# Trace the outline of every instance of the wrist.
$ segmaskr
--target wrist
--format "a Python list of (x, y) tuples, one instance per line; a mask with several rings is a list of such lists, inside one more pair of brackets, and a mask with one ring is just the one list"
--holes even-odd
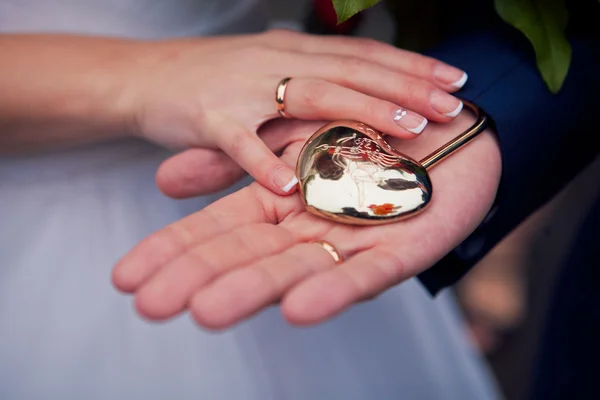
[(139, 55), (142, 44), (134, 41), (124, 41), (115, 45), (113, 49), (105, 54), (97, 68), (93, 68), (83, 77), (84, 93), (86, 93), (78, 104), (74, 104), (73, 109), (75, 118), (85, 118), (88, 123), (97, 124), (111, 136), (120, 137), (132, 137), (138, 134), (137, 120), (139, 97), (136, 89), (137, 76), (143, 67)]
[(128, 59), (124, 68), (126, 78), (123, 84), (125, 89), (120, 91), (121, 100), (125, 111), (126, 121), (133, 135), (170, 149), (181, 149), (193, 146), (206, 146), (201, 133), (205, 130), (201, 127), (204, 105), (200, 98), (201, 94), (198, 89), (206, 86), (207, 81), (216, 79), (210, 73), (206, 73), (206, 64), (202, 64), (206, 48), (204, 39), (176, 39), (170, 40), (138, 43)]

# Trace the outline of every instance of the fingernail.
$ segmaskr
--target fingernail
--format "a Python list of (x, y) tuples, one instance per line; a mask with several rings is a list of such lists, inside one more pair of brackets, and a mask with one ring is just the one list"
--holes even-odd
[(396, 110), (393, 118), (397, 125), (415, 134), (419, 134), (423, 131), (427, 124), (428, 120), (420, 115), (410, 111), (401, 108)]
[(287, 193), (298, 183), (298, 179), (294, 176), (290, 179), (289, 177), (285, 177), (289, 174), (285, 173), (282, 174), (275, 177), (275, 182), (283, 191)]
[(439, 64), (434, 71), (434, 78), (440, 83), (445, 85), (449, 85), (453, 87), (458, 89), (462, 88), (468, 79), (468, 75), (463, 71), (457, 68), (450, 66), (446, 64)]
[(445, 116), (454, 118), (459, 114), (463, 107), (463, 102), (457, 98), (439, 89), (436, 89), (431, 92), (429, 100), (432, 108), (437, 112)]

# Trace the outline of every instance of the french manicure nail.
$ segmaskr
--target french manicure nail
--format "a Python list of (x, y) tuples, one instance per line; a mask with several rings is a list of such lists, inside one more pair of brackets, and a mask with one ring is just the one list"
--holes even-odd
[(419, 134), (423, 131), (427, 124), (428, 120), (420, 115), (410, 111), (401, 108), (396, 110), (393, 118), (396, 124), (402, 128), (410, 132), (415, 134)]
[(282, 190), (287, 193), (298, 183), (298, 179), (294, 176), (289, 182), (281, 187)]
[(459, 103), (455, 109), (451, 112), (444, 114), (445, 115), (449, 117), (454, 118), (459, 115), (462, 110), (464, 105), (462, 101), (459, 100)]
[(429, 99), (431, 107), (437, 112), (442, 115), (454, 118), (460, 113), (463, 107), (463, 102), (457, 98), (439, 89), (435, 89), (430, 93), (430, 97)]
[(465, 72), (463, 72), (462, 76), (456, 81), (450, 84), (452, 86), (459, 89), (463, 87), (467, 81), (468, 79), (468, 74)]
[(449, 85), (455, 88), (459, 89), (463, 87), (468, 79), (468, 75), (463, 71), (457, 68), (450, 66), (446, 64), (439, 64), (434, 71), (434, 78), (440, 83), (445, 85)]
[(273, 183), (283, 191), (287, 193), (298, 183), (298, 181), (293, 170), (287, 166), (281, 165), (275, 171), (274, 169)]

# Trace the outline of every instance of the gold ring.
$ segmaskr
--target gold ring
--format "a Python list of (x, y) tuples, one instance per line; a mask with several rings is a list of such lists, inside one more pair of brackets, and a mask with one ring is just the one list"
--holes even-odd
[(311, 244), (315, 244), (327, 251), (332, 257), (336, 263), (337, 264), (341, 263), (343, 260), (343, 258), (340, 252), (330, 243), (326, 241), (315, 241)]
[(287, 76), (286, 78), (282, 79), (277, 86), (276, 91), (276, 104), (277, 110), (282, 117), (287, 118), (292, 118), (285, 110), (285, 93), (287, 85), (292, 78)]

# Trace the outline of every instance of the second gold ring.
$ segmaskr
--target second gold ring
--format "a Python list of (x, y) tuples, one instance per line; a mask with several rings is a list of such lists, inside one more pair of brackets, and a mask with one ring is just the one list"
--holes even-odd
[(327, 251), (332, 257), (336, 263), (337, 264), (343, 262), (343, 258), (340, 252), (330, 243), (326, 241), (315, 241), (311, 244), (315, 244)]

